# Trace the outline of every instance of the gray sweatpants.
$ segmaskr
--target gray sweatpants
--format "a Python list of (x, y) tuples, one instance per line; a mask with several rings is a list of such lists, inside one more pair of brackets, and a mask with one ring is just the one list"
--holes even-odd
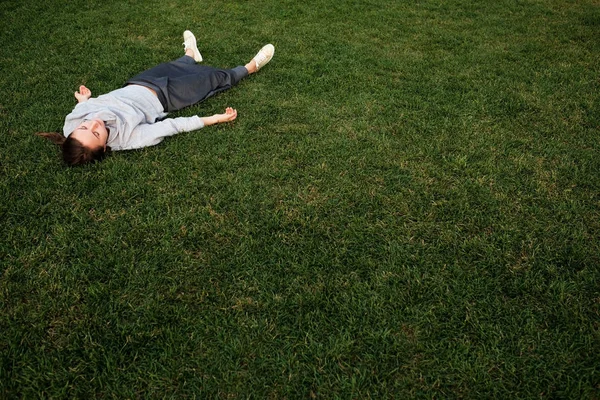
[(219, 69), (197, 64), (193, 58), (186, 55), (177, 60), (159, 65), (141, 73), (127, 81), (126, 84), (135, 84), (148, 87), (155, 91), (166, 112), (175, 111), (193, 105), (206, 99), (237, 84), (240, 80), (247, 76), (248, 72), (243, 65), (232, 69)]

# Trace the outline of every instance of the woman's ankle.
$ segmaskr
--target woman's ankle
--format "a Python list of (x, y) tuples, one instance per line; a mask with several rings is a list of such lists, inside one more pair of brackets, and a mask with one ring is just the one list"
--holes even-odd
[(248, 71), (249, 74), (252, 74), (256, 72), (257, 70), (256, 62), (253, 60), (250, 61), (250, 62), (245, 65), (245, 67)]

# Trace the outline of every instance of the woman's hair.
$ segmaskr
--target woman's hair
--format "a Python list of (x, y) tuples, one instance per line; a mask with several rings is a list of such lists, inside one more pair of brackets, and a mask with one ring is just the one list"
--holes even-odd
[(70, 136), (66, 138), (58, 133), (49, 133), (44, 132), (36, 134), (47, 139), (60, 146), (62, 151), (63, 160), (67, 165), (72, 166), (82, 165), (87, 163), (99, 161), (103, 160), (110, 150), (107, 146), (106, 150), (102, 147), (92, 150), (82, 145), (81, 142)]

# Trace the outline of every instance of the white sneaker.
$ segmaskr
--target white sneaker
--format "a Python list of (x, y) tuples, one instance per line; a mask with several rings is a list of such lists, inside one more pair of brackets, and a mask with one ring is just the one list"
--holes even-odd
[(267, 44), (259, 51), (253, 59), (256, 63), (257, 71), (260, 69), (269, 62), (272, 58), (275, 50), (273, 45), (271, 44)]
[(184, 50), (190, 49), (194, 52), (194, 57), (193, 57), (196, 62), (201, 62), (203, 59), (197, 47), (196, 40), (196, 39), (192, 32), (188, 30), (186, 30), (183, 34), (184, 41), (183, 46), (184, 44)]

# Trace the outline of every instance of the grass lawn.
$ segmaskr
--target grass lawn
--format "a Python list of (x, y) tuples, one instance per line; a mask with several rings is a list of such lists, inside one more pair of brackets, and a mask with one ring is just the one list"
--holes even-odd
[[(600, 398), (600, 3), (596, 0), (374, 0), (159, 1), (7, 0), (0, 5), (0, 289), (0, 398), (9, 398), (485, 398)], [(137, 72), (183, 55), (181, 34), (186, 28), (195, 32), (206, 63), (226, 68), (245, 63), (267, 42), (277, 47), (272, 63), (231, 90), (171, 116), (211, 115), (232, 105), (239, 113), (237, 121), (169, 138), (157, 147), (114, 153), (100, 164), (76, 168), (62, 166), (57, 148), (33, 133), (58, 131), (75, 103), (73, 92), (83, 83), (97, 95), (116, 89)]]

